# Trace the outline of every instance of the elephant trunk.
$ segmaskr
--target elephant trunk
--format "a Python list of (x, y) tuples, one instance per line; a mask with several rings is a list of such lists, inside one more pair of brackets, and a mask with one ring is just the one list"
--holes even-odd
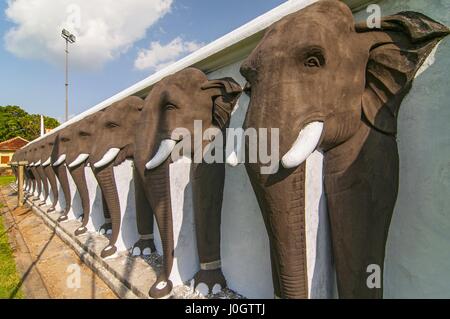
[(44, 193), (43, 195), (44, 199), (43, 198), (43, 203), (45, 203), (48, 197), (49, 192), (47, 179), (45, 174), (44, 169), (42, 166), (38, 166), (36, 169), (39, 175), (42, 182), (43, 189)]
[(139, 235), (148, 235), (153, 234), (154, 218), (154, 214), (150, 204), (146, 196), (145, 192), (145, 188), (140, 176), (136, 168), (137, 167), (133, 167), (133, 178), (135, 190), (136, 216), (136, 221)]
[(221, 163), (201, 163), (193, 165), (193, 172), (194, 178), (192, 184), (193, 200), (197, 245), (197, 249), (200, 265), (200, 269), (195, 275), (193, 279), (194, 289), (203, 289), (201, 285), (206, 285), (208, 291), (202, 290), (205, 295), (211, 292), (218, 288), (221, 289), (226, 287), (226, 281), (222, 273), (221, 264), (220, 244), (221, 242), (221, 214), (223, 199), (223, 195), (225, 176), (225, 166)]
[(170, 185), (169, 160), (149, 171), (145, 171), (145, 182), (147, 195), (153, 208), (161, 239), (164, 259), (163, 264), (163, 271), (159, 276), (157, 280), (150, 290), (149, 295), (154, 298), (161, 298), (168, 295), (172, 290), (172, 283), (169, 278), (172, 268), (174, 256), (174, 242), (173, 227), (172, 212), (170, 190)]
[(77, 230), (76, 234), (78, 235), (80, 234), (80, 230), (84, 230), (89, 220), (90, 210), (90, 205), (89, 194), (86, 181), (85, 172), (85, 165), (79, 165), (74, 168), (69, 169), (78, 191), (80, 195), (83, 213), (82, 226)]
[(195, 217), (195, 222), (197, 242), (197, 247), (199, 255), (199, 260), (201, 264), (205, 264), (220, 261), (220, 236), (221, 214), (223, 198), (223, 194), (225, 175), (225, 168), (223, 164), (219, 163), (208, 164), (204, 163), (194, 165), (193, 196), (193, 201)]
[(29, 173), (27, 168), (25, 168), (24, 171), (24, 180), (25, 178), (24, 185), (24, 191), (27, 192), (28, 192), (30, 184), (30, 180)]
[(61, 217), (60, 217), (59, 221), (63, 221), (63, 220), (67, 219), (67, 215), (69, 211), (71, 208), (71, 196), (69, 184), (66, 167), (64, 165), (60, 165), (56, 167), (54, 167), (55, 171), (55, 173), (62, 187), (65, 200), (65, 207)]
[(32, 170), (33, 169), (30, 169), (31, 181), (31, 187), (30, 196), (33, 196), (36, 190), (36, 179), (34, 174)]
[(41, 187), (42, 187), (41, 183), (41, 179), (38, 172), (36, 167), (33, 167), (32, 170), (33, 174), (35, 178), (35, 186), (34, 191), (38, 192), (37, 193), (36, 198), (40, 198), (39, 197), (41, 194)]
[(29, 196), (31, 196), (34, 191), (34, 177), (32, 173), (30, 168), (29, 168), (26, 170), (28, 177), (27, 183), (28, 185), (27, 191)]
[(50, 184), (50, 187), (52, 191), (53, 197), (52, 205), (51, 206), (48, 210), (48, 212), (54, 211), (56, 205), (58, 201), (58, 192), (55, 173), (52, 167), (47, 165), (44, 169), (45, 174)]
[(261, 175), (259, 164), (246, 164), (246, 168), (256, 195), (262, 213), (269, 237), (274, 289), (275, 296), (281, 298), (295, 299), (308, 297), (305, 222), (305, 163), (294, 169), (289, 170), (282, 168), (278, 173), (271, 175)]
[(94, 173), (106, 202), (107, 209), (111, 217), (112, 231), (111, 237), (108, 246), (102, 251), (101, 255), (103, 258), (108, 257), (114, 254), (117, 249), (115, 245), (117, 241), (120, 229), (121, 221), (121, 214), (120, 205), (117, 188), (116, 186), (114, 172), (112, 162), (110, 165), (94, 170)]

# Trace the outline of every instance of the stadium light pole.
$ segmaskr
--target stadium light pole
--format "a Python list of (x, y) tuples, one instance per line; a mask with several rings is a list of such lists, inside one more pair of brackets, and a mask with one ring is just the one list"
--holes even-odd
[(65, 120), (67, 123), (68, 119), (68, 85), (69, 87), (68, 78), (68, 56), (69, 52), (68, 48), (70, 42), (71, 44), (75, 43), (76, 39), (75, 35), (74, 35), (67, 30), (63, 29), (61, 34), (62, 38), (64, 38), (66, 43), (65, 52), (66, 53), (65, 60), (65, 89), (66, 93), (65, 112)]

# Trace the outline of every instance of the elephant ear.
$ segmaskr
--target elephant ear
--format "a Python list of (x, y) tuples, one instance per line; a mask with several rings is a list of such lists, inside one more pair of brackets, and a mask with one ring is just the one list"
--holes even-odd
[(411, 88), (415, 75), (427, 57), (440, 40), (450, 32), (448, 28), (424, 15), (416, 12), (402, 12), (395, 15), (386, 17), (382, 19), (380, 28), (369, 28), (366, 23), (356, 24), (356, 31), (368, 36), (370, 40), (370, 49), (366, 72), (366, 85), (362, 100), (363, 113), (367, 120), (377, 129), (385, 133), (395, 135), (397, 131), (397, 117), (401, 102)]
[(242, 91), (241, 86), (233, 79), (228, 77), (223, 79), (211, 80), (207, 81), (207, 83), (202, 86), (202, 90), (212, 90), (213, 108), (212, 113), (213, 123), (217, 125), (221, 130), (227, 127), (229, 123), (231, 117), (231, 113)]

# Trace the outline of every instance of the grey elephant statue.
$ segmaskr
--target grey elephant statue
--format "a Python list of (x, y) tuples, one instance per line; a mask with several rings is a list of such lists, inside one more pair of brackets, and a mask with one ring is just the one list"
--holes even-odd
[[(197, 244), (201, 270), (194, 276), (194, 287), (202, 283), (208, 286), (208, 291), (214, 288), (224, 287), (226, 283), (221, 270), (220, 245), (220, 226), (224, 179), (223, 157), (216, 163), (206, 163), (200, 152), (200, 161), (196, 162), (194, 153), (196, 146), (194, 139), (195, 133), (203, 136), (207, 129), (222, 133), (228, 125), (232, 110), (243, 89), (231, 78), (209, 80), (203, 72), (194, 68), (187, 68), (165, 78), (156, 84), (145, 99), (143, 113), (138, 123), (134, 158), (137, 174), (142, 181), (146, 196), (153, 210), (161, 236), (164, 256), (164, 269), (150, 290), (150, 296), (160, 298), (168, 295), (172, 289), (172, 284), (169, 278), (172, 269), (174, 248), (171, 199), (170, 192), (170, 173), (171, 153), (182, 143), (193, 145), (189, 154), (183, 154), (190, 157), (194, 154), (193, 181), (194, 216), (196, 228)], [(202, 130), (195, 132), (195, 121), (202, 122)], [(216, 147), (215, 152), (224, 147), (224, 140)], [(178, 129), (184, 129), (185, 135), (176, 134)], [(202, 149), (211, 141), (201, 142)]]
[(51, 165), (51, 155), (53, 148), (55, 137), (54, 135), (49, 135), (42, 140), (40, 147), (40, 157), (41, 165), (43, 169), (45, 176), (49, 183), (49, 194), (51, 188), (52, 196), (52, 202), (51, 206), (47, 210), (47, 212), (51, 212), (55, 211), (55, 208), (58, 201), (58, 191), (56, 177), (55, 173)]
[[(269, 27), (261, 41), (242, 65), (241, 72), (248, 81), (245, 89), (251, 98), (244, 126), (248, 128), (280, 128), (279, 152), (282, 157), (277, 173), (261, 175), (262, 163), (246, 163), (246, 168), (262, 212), (269, 237), (275, 295), (281, 298), (308, 298), (305, 234), (305, 161), (314, 150), (321, 150), (324, 155), (324, 184), (331, 227), (332, 244), (337, 276), (338, 293), (341, 298), (382, 298), (384, 289), (370, 289), (366, 284), (368, 266), (375, 264), (383, 271), (386, 241), (398, 190), (399, 160), (396, 140), (398, 112), (401, 102), (410, 89), (416, 73), (434, 47), (449, 31), (445, 26), (419, 13), (403, 12), (382, 18), (380, 28), (369, 28), (365, 23), (355, 24), (351, 11), (342, 1), (325, 0), (317, 2), (302, 10), (289, 15)], [(246, 143), (245, 147), (247, 154), (250, 146)]]

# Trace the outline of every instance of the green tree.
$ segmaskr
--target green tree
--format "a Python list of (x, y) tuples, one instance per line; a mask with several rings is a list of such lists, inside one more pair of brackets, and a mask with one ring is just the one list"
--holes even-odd
[[(36, 114), (30, 114), (18, 106), (13, 106), (9, 105), (7, 106), (0, 106), (0, 142), (14, 137), (19, 136), (31, 141), (40, 136), (40, 115)], [(53, 129), (61, 124), (55, 119), (50, 117), (44, 116), (44, 127)]]

